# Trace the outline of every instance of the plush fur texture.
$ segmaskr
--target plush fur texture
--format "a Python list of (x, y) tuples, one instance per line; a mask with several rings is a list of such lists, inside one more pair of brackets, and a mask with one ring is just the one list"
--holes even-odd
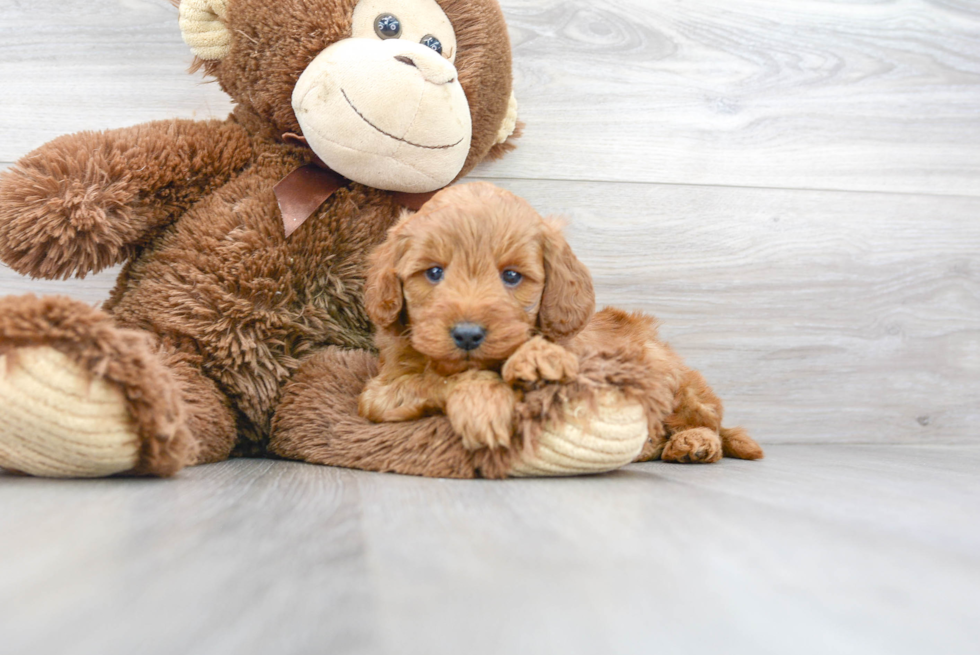
[(358, 398), (368, 380), (377, 374), (377, 358), (371, 353), (330, 348), (307, 361), (284, 389), (280, 410), (275, 416), (272, 445), (274, 452), (283, 457), (316, 463), (377, 471), (450, 478), (506, 478), (514, 451), (505, 449), (470, 451), (464, 448), (461, 440), (444, 416), (434, 416), (411, 422), (375, 424), (357, 415)]
[[(723, 405), (698, 371), (688, 368), (674, 350), (658, 337), (655, 318), (638, 313), (629, 313), (615, 308), (606, 308), (596, 314), (585, 329), (573, 341), (571, 349), (578, 353), (588, 353), (603, 361), (612, 362), (626, 372), (622, 381), (627, 395), (644, 405), (648, 417), (649, 439), (637, 461), (660, 460), (685, 463), (708, 463), (717, 461), (723, 455), (743, 459), (761, 459), (764, 453), (742, 428), (722, 429)], [(617, 381), (616, 372), (610, 372), (609, 379)]]
[[(230, 0), (228, 9), (229, 17), (227, 26), (233, 37), (230, 55), (222, 60), (199, 61), (197, 65), (216, 78), (226, 92), (241, 103), (247, 103), (252, 111), (267, 119), (270, 136), (275, 137), (287, 132), (300, 133), (300, 128), (291, 106), (291, 97), (296, 81), (312, 60), (329, 45), (351, 35), (351, 17), (358, 0), (287, 0), (271, 3), (266, 0)], [(473, 119), (473, 139), (469, 156), (458, 178), (465, 176), (491, 152), (502, 121), (506, 114), (511, 91), (511, 53), (507, 28), (500, 8), (495, 0), (438, 0), (456, 32), (458, 52), (455, 63), (461, 84), (469, 102)]]
[[(453, 186), (437, 194), (419, 213), (406, 216), (389, 234), (388, 240), (374, 252), (365, 295), (366, 308), (375, 323), (382, 370), (361, 396), (360, 414), (376, 422), (412, 420), (434, 412), (446, 412), (468, 449), (509, 447), (517, 396), (509, 383), (517, 379), (563, 381), (577, 373), (577, 359), (559, 346), (533, 334), (561, 340), (582, 329), (595, 308), (590, 275), (565, 242), (557, 226), (544, 221), (524, 200), (486, 183)], [(462, 323), (477, 326), (487, 333), (477, 349), (463, 350), (454, 341), (451, 330)], [(430, 270), (443, 271), (444, 279), (434, 284), (427, 276)], [(521, 278), (509, 286), (501, 279), (505, 272)], [(498, 374), (507, 360), (506, 381)]]
[(121, 329), (104, 313), (65, 298), (40, 298), (25, 296), (0, 298), (0, 353), (13, 358), (10, 364), (16, 365), (17, 348), (47, 346), (63, 353), (91, 374), (115, 383), (121, 387), (141, 445), (140, 462), (133, 474), (170, 475), (201, 457), (199, 441), (195, 439), (185, 418), (185, 398), (194, 396), (208, 383), (198, 379), (185, 370), (178, 375), (164, 364), (152, 335), (141, 331)]
[(130, 259), (154, 236), (154, 232), (190, 209), (196, 202), (218, 189), (251, 162), (255, 154), (248, 133), (235, 122), (160, 121), (104, 133), (87, 132), (58, 138), (20, 160), (16, 165), (0, 174), (0, 256), (6, 265), (23, 274), (48, 279), (82, 277)]
[[(542, 403), (520, 427), (523, 435), (538, 433), (541, 415), (569, 402), (571, 386), (561, 387), (558, 382), (588, 386), (596, 377), (626, 390), (628, 398), (642, 403), (647, 414), (650, 439), (640, 458), (684, 462), (713, 462), (721, 458), (724, 440), (728, 456), (755, 459), (762, 451), (741, 429), (721, 430), (722, 404), (696, 371), (686, 368), (678, 356), (658, 338), (653, 318), (609, 308), (593, 316), (595, 305), (591, 277), (561, 235), (558, 225), (542, 218), (525, 201), (488, 183), (452, 186), (436, 195), (418, 214), (406, 215), (372, 256), (366, 291), (366, 307), (376, 325), (381, 371), (367, 385), (359, 400), (360, 415), (375, 422), (412, 420), (444, 412), (467, 450), (509, 448), (522, 389), (537, 390), (535, 401)], [(461, 323), (479, 326), (486, 334), (476, 349), (464, 350), (453, 340), (453, 328)], [(591, 368), (579, 378), (579, 355), (585, 357)], [(506, 273), (521, 275), (517, 284), (506, 284)], [(428, 276), (438, 270), (438, 280)]]
[[(81, 277), (122, 261), (127, 264), (102, 312), (65, 299), (7, 299), (2, 319), (11, 327), (0, 335), (0, 343), (8, 350), (22, 343), (45, 343), (90, 363), (93, 376), (110, 372), (123, 384), (141, 385), (145, 403), (133, 405), (140, 424), (167, 423), (170, 437), (148, 441), (137, 473), (171, 474), (182, 465), (222, 459), (234, 448), (240, 454), (265, 454), (282, 389), (304, 362), (330, 346), (371, 349), (371, 326), (361, 300), (367, 255), (399, 217), (401, 208), (391, 194), (354, 183), (336, 192), (296, 233), (286, 240), (273, 186), (291, 171), (313, 161), (311, 150), (283, 142), (282, 133), (299, 131), (289, 100), (298, 76), (321, 50), (349, 33), (353, 0), (230, 0), (227, 21), (233, 38), (229, 56), (202, 65), (237, 102), (228, 121), (163, 121), (114, 131), (66, 136), (45, 145), (0, 174), (0, 259), (23, 274), (47, 278)], [(510, 45), (502, 14), (496, 0), (445, 0), (440, 2), (458, 34), (458, 76), (467, 94), (473, 121), (473, 141), (463, 174), (491, 154), (511, 94)], [(145, 438), (162, 433), (155, 427), (139, 428)], [(160, 374), (143, 375), (146, 366)]]

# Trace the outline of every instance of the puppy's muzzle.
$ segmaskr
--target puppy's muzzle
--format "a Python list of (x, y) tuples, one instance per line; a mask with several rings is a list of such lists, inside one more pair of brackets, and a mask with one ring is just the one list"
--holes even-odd
[(472, 323), (458, 323), (452, 328), (450, 332), (454, 342), (459, 349), (469, 352), (476, 349), (484, 342), (486, 335), (486, 330), (483, 326)]

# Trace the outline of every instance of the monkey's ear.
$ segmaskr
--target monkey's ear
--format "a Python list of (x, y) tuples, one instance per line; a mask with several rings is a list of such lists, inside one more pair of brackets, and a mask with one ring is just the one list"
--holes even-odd
[(522, 136), (524, 124), (518, 120), (518, 105), (515, 94), (512, 91), (509, 101), (507, 112), (500, 127), (494, 144), (487, 155), (487, 159), (491, 161), (496, 160), (500, 158), (517, 147), (515, 141)]
[(177, 0), (179, 4), (179, 23), (183, 39), (198, 59), (209, 61), (215, 61), (223, 59), (229, 54), (232, 42), (232, 35), (226, 24), (228, 13), (227, 7), (229, 0)]
[(545, 283), (538, 320), (539, 327), (543, 335), (549, 339), (558, 340), (570, 337), (583, 329), (595, 311), (595, 296), (590, 272), (577, 258), (562, 235), (558, 224), (550, 223), (545, 226), (543, 247), (544, 257)]
[(509, 99), (507, 112), (500, 127), (495, 141), (495, 145), (503, 144), (514, 135), (518, 127), (518, 104), (515, 93), (512, 91)]
[(397, 262), (396, 239), (390, 238), (372, 253), (365, 289), (365, 308), (372, 321), (380, 328), (388, 328), (398, 321), (403, 305), (403, 287), (395, 269)]

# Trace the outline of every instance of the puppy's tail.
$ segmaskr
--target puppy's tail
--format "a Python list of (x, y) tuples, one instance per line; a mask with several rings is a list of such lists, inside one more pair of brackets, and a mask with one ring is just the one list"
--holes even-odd
[(753, 460), (761, 459), (765, 456), (763, 450), (756, 441), (749, 436), (746, 430), (740, 427), (730, 428), (726, 428), (722, 427), (719, 431), (722, 440), (723, 452), (725, 457)]

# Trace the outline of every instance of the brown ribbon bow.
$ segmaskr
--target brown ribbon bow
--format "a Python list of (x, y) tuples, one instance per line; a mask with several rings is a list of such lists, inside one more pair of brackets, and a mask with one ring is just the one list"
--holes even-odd
[[(278, 183), (274, 189), (282, 216), (285, 233), (287, 239), (308, 219), (339, 189), (348, 185), (350, 181), (329, 168), (321, 159), (314, 154), (313, 162), (295, 169)], [(424, 193), (389, 192), (397, 203), (412, 210), (417, 211), (439, 191)], [(287, 143), (309, 147), (307, 141), (304, 137), (291, 133), (283, 134), (283, 140)]]

